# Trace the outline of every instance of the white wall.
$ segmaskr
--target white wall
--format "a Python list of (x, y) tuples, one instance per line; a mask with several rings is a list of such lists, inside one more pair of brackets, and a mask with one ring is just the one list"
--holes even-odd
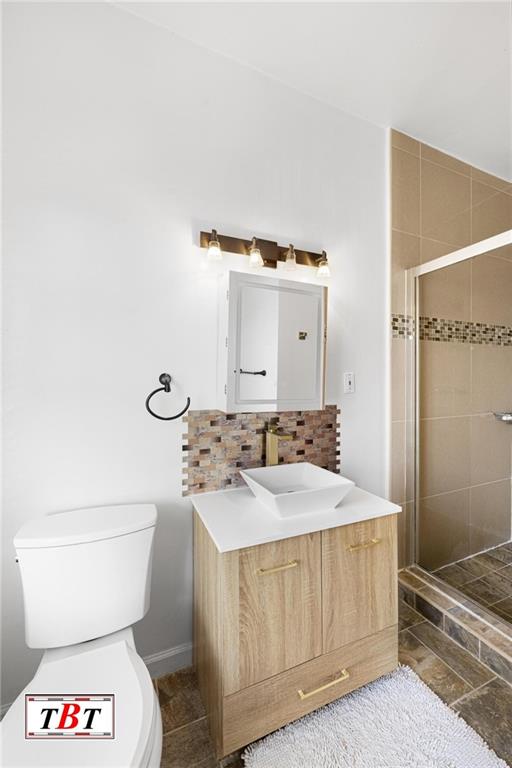
[[(198, 231), (203, 225), (233, 234), (266, 236), (316, 250), (326, 247), (332, 266), (328, 354), (328, 402), (342, 403), (343, 472), (372, 491), (385, 492), (385, 358), (388, 319), (386, 312), (386, 131), (352, 118), (113, 7), (99, 4), (21, 4), (4, 5), (4, 133), (5, 377), (4, 620), (4, 701), (10, 701), (31, 678), (40, 653), (24, 649), (22, 595), (10, 540), (23, 521), (50, 511), (116, 502), (155, 501), (159, 511), (151, 611), (136, 629), (139, 652), (149, 655), (191, 641), (191, 506), (181, 498), (181, 423), (158, 422), (146, 413), (143, 401), (164, 369), (176, 378), (176, 391), (168, 409), (180, 407), (188, 393), (196, 410), (214, 406), (216, 296), (214, 275), (199, 271)], [(344, 399), (341, 394), (341, 371), (355, 371), (357, 391)]]

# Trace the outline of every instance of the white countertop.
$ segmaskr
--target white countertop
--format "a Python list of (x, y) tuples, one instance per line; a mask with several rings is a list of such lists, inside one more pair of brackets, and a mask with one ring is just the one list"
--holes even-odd
[(241, 487), (236, 489), (196, 494), (190, 496), (193, 505), (217, 547), (218, 551), (222, 553), (318, 531), (346, 525), (388, 515), (400, 513), (401, 507), (357, 487), (353, 488), (337, 507), (327, 511), (307, 514), (285, 519), (280, 519), (258, 501), (248, 487)]

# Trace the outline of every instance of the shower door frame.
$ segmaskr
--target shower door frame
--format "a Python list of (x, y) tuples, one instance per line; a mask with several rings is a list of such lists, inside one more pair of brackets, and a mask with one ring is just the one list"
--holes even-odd
[[(413, 453), (414, 478), (413, 497), (413, 514), (411, 524), (411, 534), (410, 548), (412, 564), (422, 567), (418, 562), (419, 548), (419, 499), (420, 429), (419, 407), (420, 399), (420, 357), (419, 344), (420, 340), (419, 325), (420, 312), (419, 299), (419, 281), (422, 276), (442, 269), (455, 264), (490, 252), (507, 245), (512, 245), (512, 228), (486, 239), (454, 251), (415, 267), (406, 270), (406, 314), (413, 319), (412, 333), (413, 343), (411, 353), (413, 359), (407, 361), (405, 390), (406, 394), (406, 401), (412, 415), (413, 427), (412, 449)], [(409, 447), (406, 439), (406, 461)]]

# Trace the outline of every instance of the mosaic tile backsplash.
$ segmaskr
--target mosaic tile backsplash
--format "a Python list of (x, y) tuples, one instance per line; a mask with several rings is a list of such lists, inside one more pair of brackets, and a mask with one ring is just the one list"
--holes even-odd
[[(432, 317), (421, 316), (419, 320), (420, 341), (436, 341), (466, 343), (483, 345), (504, 346), (512, 346), (512, 327), (461, 320), (454, 320)], [(414, 338), (414, 320), (409, 316), (394, 314), (392, 318), (392, 338)]]
[(189, 427), (183, 437), (183, 454), (184, 468), (183, 495), (232, 488), (245, 485), (238, 470), (258, 467), (265, 464), (265, 429), (269, 423), (276, 424), (285, 432), (293, 435), (293, 439), (279, 442), (280, 463), (309, 462), (335, 472), (339, 471), (340, 451), (339, 442), (340, 412), (336, 405), (328, 405), (323, 411), (299, 411), (226, 414), (215, 410), (189, 411), (183, 420)]

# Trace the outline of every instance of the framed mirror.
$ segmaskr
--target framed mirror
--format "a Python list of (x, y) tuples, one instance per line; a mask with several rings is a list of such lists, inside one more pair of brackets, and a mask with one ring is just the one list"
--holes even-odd
[(327, 289), (323, 286), (278, 278), (234, 272), (228, 272), (220, 288), (219, 303), (218, 408), (225, 412), (307, 410), (318, 410), (324, 408)]

